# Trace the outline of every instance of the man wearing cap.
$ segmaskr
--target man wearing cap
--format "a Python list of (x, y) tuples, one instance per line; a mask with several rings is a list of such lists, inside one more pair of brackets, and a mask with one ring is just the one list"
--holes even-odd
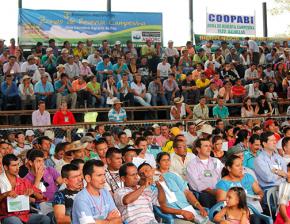
[(34, 131), (32, 130), (26, 130), (25, 135), (26, 139), (25, 143), (31, 146), (32, 149), (32, 143), (35, 137)]
[(260, 138), (261, 144), (263, 148), (261, 152), (254, 161), (255, 173), (257, 177), (260, 187), (265, 190), (269, 188), (275, 186), (279, 186), (283, 182), (284, 182), (287, 175), (287, 169), (286, 164), (282, 157), (276, 152), (276, 139), (273, 132), (268, 131), (261, 133)]
[(94, 142), (93, 144), (94, 138), (88, 135), (83, 137), (82, 137), (80, 141), (85, 147), (84, 150), (85, 158), (84, 156), (84, 161), (90, 160), (91, 159), (96, 158), (97, 154), (97, 153), (94, 152)]
[(211, 49), (213, 45), (213, 41), (212, 40), (208, 40), (206, 44), (202, 45), (202, 48), (206, 51), (204, 52), (208, 55), (209, 53), (210, 55), (212, 50)]
[(192, 118), (192, 112), (189, 106), (185, 103), (183, 103), (184, 99), (183, 97), (176, 97), (174, 100), (174, 106), (171, 107), (170, 112), (170, 119), (173, 120), (189, 119)]
[(6, 74), (19, 74), (21, 72), (20, 67), (18, 62), (16, 62), (16, 56), (12, 55), (11, 54), (8, 58), (8, 62), (3, 65), (3, 73)]
[(90, 65), (89, 67), (89, 63), (87, 59), (83, 59), (81, 64), (80, 67), (80, 75), (81, 75), (87, 78), (89, 76), (94, 75), (91, 70)]
[(33, 110), (36, 108), (36, 104), (34, 90), (33, 85), (32, 85), (30, 76), (26, 75), (24, 75), (21, 81), (21, 83), (18, 88), (20, 97), (21, 97), (21, 103), (22, 109), (26, 109), (27, 104), (28, 105), (32, 105), (31, 106)]
[(101, 61), (97, 64), (96, 68), (98, 81), (99, 81), (102, 86), (103, 82), (104, 81), (106, 80), (108, 75), (112, 75), (113, 73), (113, 67), (111, 62), (110, 61), (110, 56), (108, 55), (103, 55), (103, 61)]
[(41, 64), (45, 67), (47, 72), (52, 75), (52, 74), (56, 72), (56, 62), (57, 58), (56, 57), (53, 53), (53, 49), (50, 47), (49, 46), (46, 50), (46, 55), (43, 55), (41, 58)]
[(86, 57), (87, 53), (84, 47), (84, 42), (82, 41), (78, 41), (77, 46), (77, 47), (73, 49), (73, 54), (74, 56), (78, 56), (80, 59), (81, 60)]
[(204, 96), (202, 96), (199, 101), (199, 104), (195, 105), (193, 109), (193, 119), (208, 119), (209, 117), (209, 110), (207, 105), (206, 104), (206, 97)]
[(113, 46), (112, 52), (114, 52), (114, 55), (118, 58), (123, 56), (122, 48), (121, 45), (121, 41), (117, 40), (115, 43), (114, 48)]
[(179, 54), (178, 50), (174, 47), (173, 46), (173, 42), (174, 41), (170, 40), (168, 42), (168, 47), (166, 47), (164, 51), (164, 55), (167, 57), (168, 61), (171, 64), (169, 65), (175, 64), (177, 59), (178, 59), (179, 55)]
[(37, 81), (34, 87), (34, 91), (36, 98), (36, 103), (38, 104), (39, 101), (44, 101), (48, 107), (49, 108), (53, 108), (55, 103), (54, 94), (54, 89), (52, 83), (49, 81), (47, 80), (50, 78), (49, 74), (44, 71), (45, 72), (40, 74), (41, 76), (39, 81)]
[(69, 53), (68, 49), (64, 48), (61, 50), (61, 55), (58, 56), (56, 62), (57, 65), (63, 64), (63, 65), (67, 63), (67, 61)]
[(80, 75), (80, 72), (78, 64), (74, 62), (74, 57), (73, 55), (69, 55), (67, 59), (67, 63), (65, 65), (65, 72), (68, 76), (71, 81), (76, 77)]
[(2, 102), (2, 109), (5, 110), (9, 109), (9, 110), (13, 109), (17, 110), (20, 109), (21, 103), (21, 102), (17, 86), (15, 82), (13, 80), (13, 76), (11, 75), (6, 75), (5, 80), (5, 81), (1, 83)]
[(127, 121), (127, 117), (125, 109), (122, 108), (122, 102), (118, 99), (117, 98), (113, 100), (113, 106), (111, 110), (109, 111), (108, 116), (109, 121), (114, 122), (125, 122)]
[(56, 81), (54, 85), (55, 85), (55, 90), (57, 94), (56, 99), (57, 108), (60, 108), (60, 105), (62, 101), (71, 102), (71, 108), (75, 108), (76, 106), (77, 99), (77, 95), (74, 91), (72, 87), (72, 85), (67, 74), (63, 73), (62, 75), (61, 73), (61, 79)]
[(21, 66), (21, 73), (24, 73), (29, 75), (32, 76), (37, 69), (38, 68), (36, 64), (35, 56), (34, 55), (30, 55), (27, 57), (27, 61), (23, 62)]

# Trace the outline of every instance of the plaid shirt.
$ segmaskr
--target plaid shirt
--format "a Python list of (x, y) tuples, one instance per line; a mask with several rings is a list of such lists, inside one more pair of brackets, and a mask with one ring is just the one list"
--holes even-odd
[(109, 111), (108, 115), (109, 121), (118, 122), (124, 122), (124, 119), (127, 119), (127, 117), (125, 109), (121, 108), (119, 113), (113, 108)]
[[(29, 219), (29, 215), (30, 211), (9, 212), (8, 213), (7, 206), (7, 198), (4, 198), (4, 199), (0, 201), (0, 220), (1, 220), (8, 217), (14, 216), (18, 217), (21, 221), (26, 223)], [(24, 195), (24, 193), (27, 189), (31, 189), (35, 192), (40, 193), (42, 192), (28, 181), (28, 180), (17, 177), (16, 178), (16, 184), (14, 189), (13, 189), (16, 193), (18, 195)]]

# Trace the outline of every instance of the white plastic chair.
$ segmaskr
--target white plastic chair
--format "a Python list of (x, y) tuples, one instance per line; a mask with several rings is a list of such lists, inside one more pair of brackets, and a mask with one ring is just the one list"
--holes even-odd
[(278, 186), (274, 186), (276, 187), (269, 188), (266, 193), (266, 196), (267, 204), (271, 217), (274, 218), (275, 214), (272, 214), (271, 199), (272, 197), (272, 202), (274, 203), (274, 207), (277, 208), (278, 204), (277, 206), (278, 200)]

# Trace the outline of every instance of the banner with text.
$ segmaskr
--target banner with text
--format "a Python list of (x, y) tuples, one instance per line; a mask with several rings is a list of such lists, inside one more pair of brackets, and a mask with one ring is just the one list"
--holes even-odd
[(142, 35), (139, 40), (133, 40), (136, 42), (144, 42), (142, 36), (148, 35), (151, 37), (155, 36), (155, 31), (160, 37), (161, 42), (162, 24), (162, 13), (117, 12), (81, 11), (44, 10), (19, 9), (19, 19), (18, 23), (19, 33), (19, 41), (20, 45), (31, 45), (37, 43), (38, 41), (45, 42), (49, 39), (52, 38), (56, 40), (57, 44), (63, 44), (64, 41), (67, 40), (74, 44), (81, 40), (85, 40), (89, 39), (98, 44), (103, 40), (107, 39), (112, 45), (116, 40), (121, 41), (123, 45), (128, 40), (132, 40), (132, 32), (140, 31)]
[(212, 33), (210, 34), (229, 35), (256, 35), (256, 21), (255, 16), (234, 15), (230, 15), (213, 13), (208, 13), (207, 11), (206, 26), (206, 32), (207, 34)]

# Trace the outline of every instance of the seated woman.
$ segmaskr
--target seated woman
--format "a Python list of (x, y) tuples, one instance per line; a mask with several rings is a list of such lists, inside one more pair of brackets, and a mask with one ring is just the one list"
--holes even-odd
[[(158, 168), (155, 173), (157, 175), (161, 175), (161, 178), (165, 180), (158, 183), (161, 183), (156, 185), (158, 188), (162, 188), (164, 193), (159, 195), (159, 202), (162, 212), (176, 215), (176, 216), (181, 219), (177, 219), (175, 223), (184, 223), (185, 220), (192, 221), (196, 223), (210, 223), (205, 209), (201, 205), (192, 192), (188, 189), (187, 184), (180, 176), (176, 174), (169, 171), (171, 163), (170, 158), (170, 154), (166, 152), (162, 152), (157, 155), (156, 163)], [(199, 214), (195, 209), (196, 207), (199, 211)]]
[(253, 117), (255, 114), (254, 108), (253, 108), (251, 99), (250, 97), (246, 97), (243, 101), (243, 105), (241, 109), (241, 117)]
[(276, 91), (275, 93), (275, 86), (274, 84), (270, 84), (269, 89), (266, 93), (265, 95), (267, 102), (271, 104), (272, 108), (274, 108), (275, 112), (275, 114), (279, 115), (278, 99), (278, 95)]
[(213, 148), (210, 155), (212, 157), (214, 157), (222, 161), (223, 161), (226, 156), (226, 152), (222, 150), (223, 142), (223, 138), (221, 136), (217, 135), (216, 135), (212, 137), (212, 144)]
[(289, 224), (290, 222), (290, 163), (288, 163), (287, 168), (287, 181), (282, 183), (279, 187), (279, 195), (278, 199), (279, 211), (275, 221), (275, 224)]
[(264, 194), (257, 181), (255, 181), (254, 177), (248, 173), (244, 174), (243, 170), (243, 161), (239, 156), (233, 155), (228, 158), (222, 171), (222, 179), (217, 183), (216, 187), (217, 191), (216, 193), (218, 202), (226, 200), (226, 195), (231, 187), (241, 187), (245, 190), (248, 201), (251, 204), (259, 211), (262, 212), (261, 204), (258, 202), (262, 200)]
[(265, 95), (264, 97), (263, 95), (259, 97), (258, 100), (257, 104), (255, 108), (255, 114), (257, 115), (266, 116), (270, 116), (272, 113), (272, 107), (270, 103), (266, 101)]
[(170, 116), (171, 120), (189, 119), (192, 118), (193, 114), (191, 109), (190, 108), (187, 104), (183, 103), (184, 99), (183, 96), (181, 97), (176, 97), (174, 100), (174, 106), (172, 106), (170, 112)]
[(247, 206), (246, 194), (243, 188), (239, 187), (234, 187), (229, 190), (227, 194), (226, 205), (223, 209), (214, 216), (214, 222), (222, 224), (250, 224), (249, 219), (250, 214), (249, 210)]
[(23, 76), (22, 81), (18, 88), (21, 99), (22, 110), (26, 109), (27, 104), (28, 105), (31, 105), (33, 110), (34, 108), (35, 110), (36, 106), (35, 95), (33, 85), (32, 85), (30, 76), (26, 75)]

